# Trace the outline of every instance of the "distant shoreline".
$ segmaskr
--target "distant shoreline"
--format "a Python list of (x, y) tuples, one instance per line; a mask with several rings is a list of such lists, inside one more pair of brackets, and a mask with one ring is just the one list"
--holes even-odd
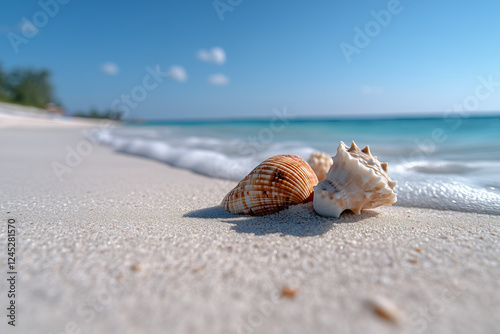
[(44, 109), (0, 102), (0, 128), (31, 128), (35, 127), (39, 128), (68, 127), (78, 127), (89, 128), (98, 127), (103, 122), (111, 122), (117, 125), (122, 123), (121, 122), (107, 119), (99, 119), (85, 118), (73, 116), (65, 116), (51, 113)]

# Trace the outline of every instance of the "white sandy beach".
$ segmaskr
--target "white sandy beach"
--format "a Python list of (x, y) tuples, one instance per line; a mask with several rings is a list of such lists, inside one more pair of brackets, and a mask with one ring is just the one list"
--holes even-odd
[(425, 333), (498, 333), (500, 321), (500, 216), (399, 207), (364, 211), (360, 216), (345, 212), (339, 219), (318, 217), (310, 204), (300, 205), (274, 215), (259, 217), (233, 216), (216, 206), (236, 182), (215, 180), (157, 162), (112, 152), (110, 148), (97, 146), (59, 180), (52, 166), (53, 162), (65, 163), (68, 147), (75, 150), (84, 138), (80, 128), (48, 124), (31, 127), (12, 120), (0, 130), (0, 201), (1, 209), (0, 266), (6, 277), (6, 228), (9, 217), (15, 219), (17, 226), (17, 316), (15, 329), (6, 324), (7, 281), (2, 279), (0, 303), (3, 310), (0, 333)]

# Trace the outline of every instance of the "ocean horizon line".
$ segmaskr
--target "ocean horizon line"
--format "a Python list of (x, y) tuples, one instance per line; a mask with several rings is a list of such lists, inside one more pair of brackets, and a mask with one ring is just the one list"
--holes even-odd
[[(431, 120), (459, 118), (466, 119), (486, 119), (491, 118), (493, 119), (500, 118), (500, 111), (482, 112), (468, 116), (461, 116), (459, 112), (452, 112), (446, 118), (446, 111), (440, 114), (434, 113), (429, 113), (423, 114), (413, 113), (405, 115), (383, 114), (370, 114), (323, 116), (322, 115), (306, 116), (293, 116), (293, 113), (290, 118), (281, 117), (290, 123), (339, 122), (348, 121), (386, 121)], [(212, 124), (229, 124), (252, 123), (257, 124), (272, 121), (276, 119), (282, 119), (278, 116), (270, 117), (213, 117), (168, 119), (145, 119), (139, 118), (122, 120), (127, 125), (180, 125)]]

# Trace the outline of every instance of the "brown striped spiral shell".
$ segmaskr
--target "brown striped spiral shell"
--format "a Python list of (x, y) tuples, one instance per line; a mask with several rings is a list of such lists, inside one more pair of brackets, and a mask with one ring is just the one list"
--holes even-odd
[(278, 155), (270, 158), (261, 163), (248, 174), (244, 179), (239, 182), (237, 186), (226, 195), (221, 204), (223, 208), (235, 214), (263, 215), (277, 212), (286, 208), (292, 205), (298, 204), (312, 200), (313, 196), (313, 188), (318, 182), (316, 175), (309, 165), (304, 160), (297, 156), (293, 155)]

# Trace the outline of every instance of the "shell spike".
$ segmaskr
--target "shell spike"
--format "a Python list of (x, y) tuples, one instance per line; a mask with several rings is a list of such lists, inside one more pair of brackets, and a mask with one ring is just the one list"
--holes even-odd
[(382, 169), (386, 172), (388, 172), (388, 163), (384, 162), (382, 162), (381, 165)]
[(342, 141), (341, 141), (338, 148), (337, 149), (337, 153), (339, 153), (343, 151), (347, 150), (348, 146)]
[(358, 150), (359, 150), (359, 148), (355, 143), (353, 140), (351, 146), (349, 149), (349, 151)]
[(368, 155), (372, 154), (370, 152), (369, 146), (367, 146), (361, 151), (365, 153), (366, 154), (370, 154)]

